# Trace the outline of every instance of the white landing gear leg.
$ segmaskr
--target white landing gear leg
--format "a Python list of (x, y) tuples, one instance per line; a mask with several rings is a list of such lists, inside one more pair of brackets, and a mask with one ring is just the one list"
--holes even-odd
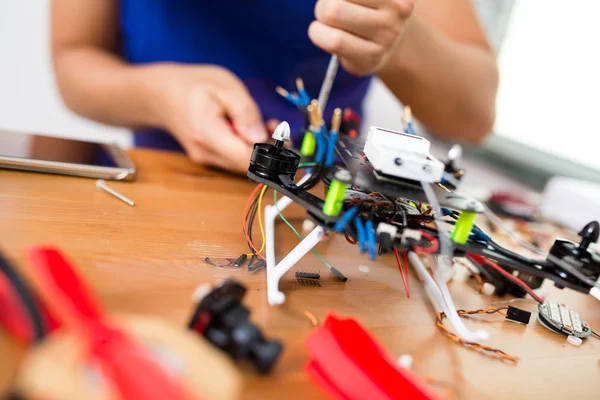
[[(320, 226), (318, 226), (308, 235), (282, 260), (277, 265), (275, 258), (275, 241), (274, 226), (278, 213), (275, 206), (265, 206), (266, 255), (267, 296), (270, 305), (278, 305), (284, 303), (286, 297), (278, 288), (280, 278), (300, 260), (305, 255), (315, 247), (319, 243), (326, 233), (325, 229)], [(293, 202), (287, 197), (282, 197), (277, 203), (277, 208), (282, 211)], [(303, 180), (308, 179), (309, 173), (303, 177)]]

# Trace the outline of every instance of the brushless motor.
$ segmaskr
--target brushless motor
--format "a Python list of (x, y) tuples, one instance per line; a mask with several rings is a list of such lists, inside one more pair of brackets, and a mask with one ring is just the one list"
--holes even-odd
[(249, 171), (259, 176), (269, 179), (277, 179), (279, 175), (286, 175), (293, 179), (298, 168), (300, 156), (291, 150), (284, 148), (284, 143), (290, 140), (290, 128), (288, 123), (284, 121), (277, 126), (272, 136), (276, 144), (260, 143), (255, 144), (251, 157)]

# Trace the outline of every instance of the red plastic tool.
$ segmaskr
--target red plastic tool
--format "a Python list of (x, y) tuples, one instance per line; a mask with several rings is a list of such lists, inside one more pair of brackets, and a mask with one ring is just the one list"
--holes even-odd
[(64, 325), (65, 329), (72, 330), (87, 345), (90, 361), (96, 363), (122, 399), (132, 400), (161, 399), (181, 399), (188, 400), (193, 398), (174, 375), (159, 364), (148, 350), (115, 325), (109, 320), (88, 288), (60, 252), (51, 248), (38, 247), (30, 250), (28, 256), (31, 265), (35, 271), (35, 276), (42, 295), (51, 310)]
[(14, 290), (4, 275), (0, 275), (0, 326), (12, 336), (25, 342), (30, 342), (33, 338), (33, 334), (30, 321)]
[(308, 337), (305, 343), (311, 358), (306, 366), (306, 370), (310, 377), (328, 393), (332, 399), (347, 400), (357, 400), (361, 399), (378, 400), (403, 399), (420, 400), (436, 400), (441, 399), (424, 381), (410, 371), (397, 366), (386, 352), (362, 326), (354, 319), (341, 319), (330, 313), (324, 322), (323, 326)]
[[(4, 274), (0, 274), (0, 327), (8, 332), (13, 337), (23, 342), (28, 343), (32, 342), (36, 336), (31, 322), (31, 318), (27, 313), (25, 308), (15, 289), (8, 278)], [(49, 333), (58, 328), (59, 324), (57, 320), (49, 313), (43, 304), (38, 301), (37, 308), (40, 313), (44, 323), (45, 333)], [(5, 259), (0, 262), (7, 262)]]

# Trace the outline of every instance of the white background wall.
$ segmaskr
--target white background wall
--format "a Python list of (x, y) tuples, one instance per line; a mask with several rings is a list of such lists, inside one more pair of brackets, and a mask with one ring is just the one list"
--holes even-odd
[[(9, 130), (39, 132), (75, 138), (82, 138), (95, 141), (117, 142), (122, 145), (127, 145), (130, 141), (127, 131), (104, 126), (79, 118), (66, 109), (60, 99), (52, 77), (49, 50), (49, 23), (48, 18), (49, 0), (0, 0), (0, 129)], [(10, 143), (0, 135), (0, 146), (18, 146), (20, 143)]]
[(598, 152), (600, 129), (597, 119), (600, 102), (600, 25), (597, 20), (600, 13), (600, 2), (587, 0), (521, 0), (516, 2), (512, 20), (503, 47), (500, 59), (501, 83), (498, 99), (498, 116), (495, 130), (496, 134), (595, 168), (600, 168), (600, 158)]

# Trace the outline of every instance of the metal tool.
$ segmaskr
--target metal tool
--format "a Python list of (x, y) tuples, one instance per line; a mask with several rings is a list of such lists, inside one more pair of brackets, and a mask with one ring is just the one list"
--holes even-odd
[(318, 98), (318, 102), (322, 115), (325, 111), (325, 108), (328, 101), (332, 86), (338, 71), (339, 60), (336, 55), (332, 55), (327, 68), (325, 77), (320, 90)]
[(125, 196), (111, 188), (107, 186), (106, 182), (101, 179), (96, 181), (96, 187), (110, 194), (131, 206), (135, 205), (134, 201)]

